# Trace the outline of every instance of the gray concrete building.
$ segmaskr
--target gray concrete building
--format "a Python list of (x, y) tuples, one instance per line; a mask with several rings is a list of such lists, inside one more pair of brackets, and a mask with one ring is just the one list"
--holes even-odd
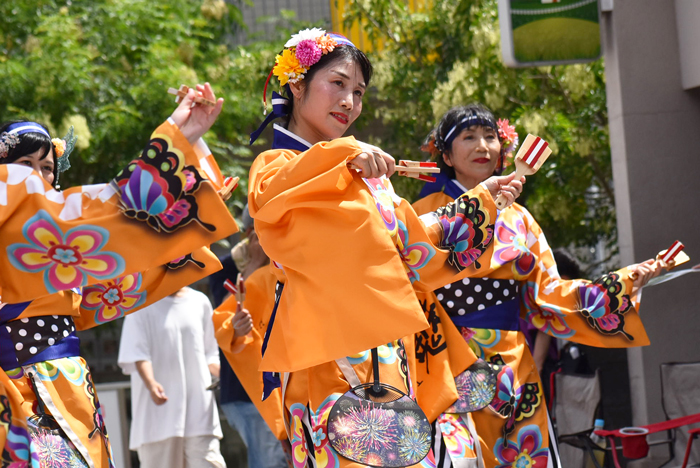
[(235, 44), (245, 42), (247, 37), (255, 37), (262, 34), (269, 36), (273, 34), (279, 23), (270, 20), (274, 18), (280, 18), (282, 9), (295, 12), (295, 20), (316, 23), (320, 23), (329, 29), (331, 24), (331, 0), (255, 0), (252, 5), (244, 4), (238, 5), (241, 10), (244, 21), (248, 29), (237, 34), (234, 40)]
[[(610, 132), (621, 260), (624, 265), (649, 258), (678, 239), (684, 243), (694, 265), (700, 261), (700, 218), (697, 213), (700, 193), (700, 145), (694, 140), (700, 132), (700, 42), (696, 27), (700, 19), (700, 0), (612, 0), (612, 10), (603, 13), (603, 30)], [(700, 361), (700, 300), (698, 296), (700, 275), (687, 275), (677, 280), (644, 290), (641, 314), (651, 341), (651, 346), (628, 350), (633, 423), (637, 425), (664, 421), (659, 367), (662, 363)], [(665, 449), (652, 449), (651, 458), (636, 463), (632, 466), (647, 467), (658, 466), (668, 453)], [(675, 391), (698, 391), (700, 377), (696, 377), (692, 386)], [(684, 453), (676, 454), (680, 458), (675, 466), (679, 466)]]

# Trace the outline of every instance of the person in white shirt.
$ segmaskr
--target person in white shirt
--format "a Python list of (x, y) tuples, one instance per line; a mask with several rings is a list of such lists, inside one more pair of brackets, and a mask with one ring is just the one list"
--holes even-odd
[(212, 383), (212, 375), (218, 376), (220, 362), (212, 321), (212, 308), (206, 295), (189, 288), (183, 289), (125, 318), (121, 338), (118, 361), (123, 372), (131, 377), (132, 405), (132, 419), (129, 448), (138, 452), (141, 467), (198, 468), (210, 467), (225, 468), (225, 462), (220, 452), (221, 427), (214, 393), (206, 388)]

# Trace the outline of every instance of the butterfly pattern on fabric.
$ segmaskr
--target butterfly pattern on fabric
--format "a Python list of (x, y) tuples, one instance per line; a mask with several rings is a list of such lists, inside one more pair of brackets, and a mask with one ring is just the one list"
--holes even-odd
[(205, 264), (195, 259), (191, 253), (178, 258), (171, 261), (165, 264), (166, 269), (175, 270), (183, 267), (189, 263), (193, 264), (201, 269), (205, 268)]
[(194, 221), (210, 231), (215, 231), (215, 227), (202, 221), (198, 215), (198, 206), (194, 194), (204, 180), (194, 166), (185, 166), (185, 155), (174, 147), (167, 136), (159, 136), (151, 140), (144, 150), (141, 158), (133, 160), (127, 167), (119, 173), (112, 183), (121, 194), (120, 207), (127, 217), (145, 222), (158, 232), (172, 232)]
[(515, 382), (513, 369), (505, 364), (501, 356), (497, 354), (490, 359), (492, 367), (497, 374), (497, 392), (489, 407), (506, 419), (503, 429), (503, 440), (507, 440), (507, 438), (514, 430), (516, 422), (532, 417), (543, 401), (541, 389), (539, 383), (526, 383), (520, 386)]
[(443, 231), (442, 241), (440, 247), (451, 250), (448, 263), (460, 272), (473, 264), (480, 269), (480, 264), (477, 260), (486, 250), (493, 238), (493, 227), (490, 222), (488, 212), (482, 208), (484, 202), (478, 197), (471, 197), (463, 196), (451, 203), (439, 208), (435, 212)]
[(30, 447), (29, 434), (25, 428), (13, 425), (11, 408), (9, 400), (6, 395), (0, 395), (0, 429), (4, 430), (6, 434), (5, 444), (0, 455), (0, 466), (5, 467), (11, 467), (15, 466), (20, 467), (27, 466), (30, 455), (29, 445)]
[(578, 295), (577, 308), (592, 328), (605, 335), (623, 334), (628, 340), (634, 341), (633, 337), (624, 330), (625, 320), (625, 314), (633, 308), (632, 301), (627, 293), (625, 283), (620, 280), (620, 275), (616, 273), (609, 273), (601, 277), (592, 283), (580, 285), (578, 289)]

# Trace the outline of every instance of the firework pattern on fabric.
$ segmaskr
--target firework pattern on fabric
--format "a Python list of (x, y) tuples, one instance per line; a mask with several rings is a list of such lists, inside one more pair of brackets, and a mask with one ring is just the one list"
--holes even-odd
[(328, 422), (329, 439), (333, 448), (341, 455), (351, 460), (365, 465), (383, 467), (400, 467), (418, 464), (429, 452), (431, 439), (431, 427), (426, 417), (414, 401), (405, 395), (395, 401), (379, 403), (359, 398), (352, 390), (340, 397), (331, 410)]
[(455, 382), (459, 397), (457, 401), (444, 412), (447, 413), (464, 413), (476, 411), (486, 407), (492, 402), (496, 394), (497, 379), (496, 374), (488, 363), (482, 360), (478, 360), (471, 366), (455, 378)]
[(28, 427), (31, 439), (30, 446), (32, 454), (36, 454), (41, 462), (41, 467), (52, 468), (87, 468), (88, 466), (73, 443), (67, 438), (54, 419), (46, 415), (34, 415), (28, 419)]

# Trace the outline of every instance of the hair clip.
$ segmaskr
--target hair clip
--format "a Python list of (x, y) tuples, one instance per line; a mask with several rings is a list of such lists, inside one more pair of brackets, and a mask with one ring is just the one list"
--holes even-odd
[(20, 141), (18, 136), (14, 134), (6, 133), (8, 132), (3, 132), (0, 136), (0, 158), (4, 158), (8, 156), (9, 150), (15, 147)]

